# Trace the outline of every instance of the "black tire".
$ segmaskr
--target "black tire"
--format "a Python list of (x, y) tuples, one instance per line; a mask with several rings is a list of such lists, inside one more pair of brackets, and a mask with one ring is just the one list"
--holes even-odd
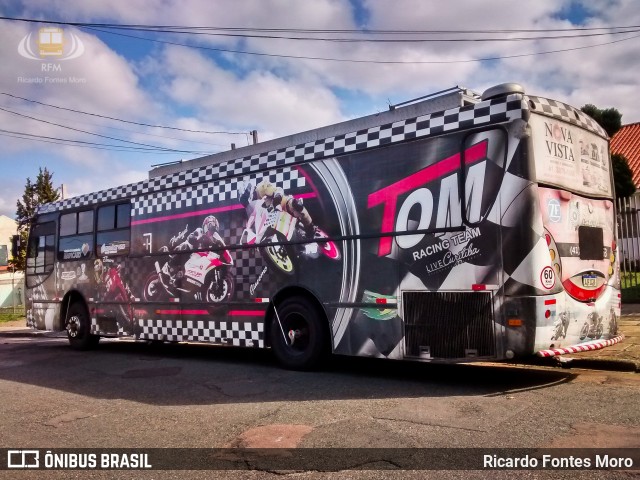
[(215, 283), (213, 279), (215, 276), (215, 272), (211, 272), (207, 277), (202, 288), (202, 298), (207, 303), (213, 303), (215, 304), (229, 301), (233, 298), (235, 291), (235, 280), (231, 272), (227, 272), (219, 282)]
[(96, 347), (100, 337), (90, 333), (91, 323), (90, 317), (85, 305), (80, 302), (75, 302), (71, 304), (67, 313), (67, 321), (66, 326), (68, 339), (71, 347), (77, 350), (87, 350)]
[[(291, 297), (276, 305), (277, 313), (272, 313), (270, 325), (270, 345), (278, 361), (286, 368), (294, 370), (311, 370), (317, 368), (328, 351), (328, 338), (325, 326), (326, 320), (324, 315), (309, 301), (303, 297)], [(294, 335), (293, 342), (290, 337)]]

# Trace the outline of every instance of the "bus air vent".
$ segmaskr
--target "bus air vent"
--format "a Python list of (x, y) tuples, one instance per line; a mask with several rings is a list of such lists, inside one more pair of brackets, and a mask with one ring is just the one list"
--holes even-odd
[(492, 295), (490, 291), (476, 291), (472, 292), (403, 292), (406, 357), (437, 359), (465, 359), (495, 357), (496, 353), (493, 316)]

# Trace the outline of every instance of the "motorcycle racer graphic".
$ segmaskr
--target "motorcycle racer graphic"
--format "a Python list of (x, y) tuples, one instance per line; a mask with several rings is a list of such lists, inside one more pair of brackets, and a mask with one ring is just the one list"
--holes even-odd
[(94, 260), (94, 273), (98, 291), (99, 298), (104, 302), (113, 302), (113, 304), (107, 304), (106, 309), (109, 315), (116, 317), (118, 325), (124, 332), (131, 333), (135, 333), (133, 319), (133, 310), (130, 304), (132, 298), (134, 297), (127, 283), (123, 282), (122, 264), (118, 263), (113, 259), (108, 257)]
[[(171, 245), (178, 243), (172, 250), (176, 252), (197, 250), (192, 253), (183, 265), (183, 258), (179, 255), (171, 255), (168, 260), (161, 268), (159, 262), (155, 263), (156, 271), (149, 275), (145, 283), (143, 295), (146, 301), (162, 300), (167, 295), (174, 298), (186, 293), (198, 300), (203, 300), (209, 303), (219, 303), (229, 299), (233, 296), (235, 289), (235, 280), (230, 270), (234, 263), (232, 257), (219, 233), (219, 222), (215, 216), (209, 215), (203, 221), (202, 227), (197, 228), (187, 235), (188, 227), (170, 240)], [(160, 249), (164, 252), (169, 252), (170, 248), (166, 246)], [(178, 244), (186, 236), (185, 240)]]
[(241, 188), (240, 201), (245, 208), (248, 216), (247, 224), (240, 241), (249, 244), (267, 243), (260, 251), (264, 259), (282, 273), (293, 276), (295, 269), (295, 261), (299, 258), (318, 258), (321, 253), (332, 260), (339, 260), (341, 256), (334, 241), (324, 240), (328, 238), (327, 234), (314, 224), (310, 214), (304, 206), (302, 200), (291, 195), (286, 195), (283, 189), (275, 186), (266, 179), (255, 187), (250, 182)]
[(558, 318), (554, 324), (554, 333), (550, 340), (558, 340), (562, 335), (562, 338), (566, 338), (569, 325), (570, 321), (570, 316), (569, 312), (563, 311), (558, 317)]
[(603, 327), (602, 322), (603, 318), (596, 312), (592, 312), (588, 314), (587, 319), (583, 325), (579, 336), (580, 340), (584, 340), (587, 336), (592, 339), (597, 339), (601, 337), (603, 333)]

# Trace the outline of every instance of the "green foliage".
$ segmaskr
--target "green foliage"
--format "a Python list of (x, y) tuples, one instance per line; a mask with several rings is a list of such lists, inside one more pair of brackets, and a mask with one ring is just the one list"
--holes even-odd
[(20, 247), (18, 252), (18, 256), (11, 260), (11, 264), (18, 270), (24, 270), (26, 265), (26, 248), (29, 229), (35, 217), (38, 207), (46, 203), (57, 201), (61, 195), (53, 185), (53, 174), (46, 168), (40, 168), (35, 182), (32, 182), (30, 178), (27, 179), (22, 199), (17, 201), (16, 220), (18, 223), (18, 234), (20, 237)]
[[(635, 192), (636, 188), (632, 180), (633, 174), (625, 157), (614, 153), (611, 157), (616, 196), (618, 198), (625, 198), (630, 196)], [(611, 138), (621, 127), (621, 120), (622, 114), (615, 108), (600, 109), (593, 104), (586, 104), (581, 109), (582, 111), (593, 118), (607, 133)]]
[(629, 166), (626, 158), (620, 154), (612, 154), (611, 156), (616, 196), (618, 198), (625, 198), (630, 196), (637, 190), (632, 179), (633, 173)]
[(621, 119), (622, 115), (618, 110), (614, 108), (600, 109), (590, 103), (581, 108), (582, 111), (593, 118), (607, 133), (611, 137), (622, 127)]

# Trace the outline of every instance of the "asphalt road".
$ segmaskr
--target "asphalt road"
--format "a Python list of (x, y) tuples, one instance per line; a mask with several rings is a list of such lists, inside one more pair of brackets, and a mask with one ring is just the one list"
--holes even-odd
[[(460, 365), (444, 366), (363, 359), (333, 358), (322, 372), (289, 372), (278, 367), (268, 352), (194, 345), (171, 345), (156, 347), (122, 341), (102, 341), (97, 351), (74, 352), (61, 337), (0, 337), (0, 448), (149, 448), (168, 447), (211, 448), (241, 447), (414, 448), (456, 447), (473, 448), (640, 448), (640, 375), (632, 373), (524, 367)], [(157, 471), (133, 472), (99, 471), (16, 472), (0, 470), (0, 478), (280, 478), (382, 478), (444, 478), (443, 472), (363, 470), (328, 473), (317, 472)], [(517, 471), (518, 478), (631, 478), (631, 471)], [(445, 478), (513, 478), (514, 472), (448, 471)]]

